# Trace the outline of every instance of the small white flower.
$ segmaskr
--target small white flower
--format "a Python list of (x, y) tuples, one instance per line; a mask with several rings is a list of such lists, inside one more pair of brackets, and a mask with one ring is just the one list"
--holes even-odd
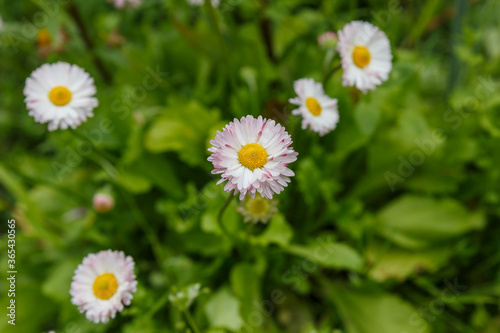
[(108, 251), (101, 251), (95, 254), (89, 254), (76, 269), (71, 286), (70, 293), (72, 297), (71, 302), (75, 305), (77, 305), (80, 312), (85, 312), (87, 319), (96, 323), (100, 322), (105, 323), (109, 321), (109, 318), (114, 318), (117, 312), (123, 311), (124, 305), (129, 305), (133, 297), (132, 293), (136, 291), (137, 282), (134, 272), (135, 264), (131, 256), (125, 257), (123, 252), (107, 250)]
[(235, 196), (239, 191), (241, 201), (248, 192), (253, 198), (257, 192), (268, 199), (272, 199), (274, 193), (279, 193), (286, 187), (294, 173), (286, 166), (296, 160), (298, 154), (290, 146), (292, 142), (291, 137), (286, 131), (284, 127), (272, 120), (263, 119), (260, 115), (257, 119), (249, 115), (238, 120), (236, 119), (227, 125), (222, 132), (218, 131), (216, 137), (209, 142), (214, 146), (208, 149), (213, 154), (207, 159), (214, 164), (213, 174), (223, 174), (217, 184), (228, 181), (224, 189), (228, 192), (234, 191)]
[(247, 197), (241, 201), (237, 211), (242, 214), (245, 222), (249, 222), (258, 223), (258, 222), (267, 223), (271, 217), (275, 215), (278, 210), (277, 205), (279, 200), (273, 199), (269, 200), (257, 194), (254, 198)]
[(370, 23), (361, 21), (354, 21), (345, 25), (343, 29), (338, 32), (339, 39), (338, 50), (342, 58), (343, 78), (343, 86), (355, 86), (360, 90), (365, 93), (369, 90), (374, 90), (376, 86), (387, 80), (392, 67), (392, 56), (390, 47), (390, 43), (385, 33)]
[(26, 84), (24, 89), (25, 101), (30, 116), (34, 117), (36, 122), (43, 123), (49, 123), (48, 129), (51, 131), (58, 129), (76, 128), (89, 117), (93, 117), (93, 110), (98, 104), (98, 100), (93, 96), (96, 92), (93, 78), (80, 67), (63, 62), (59, 62), (52, 64), (45, 64), (34, 71), (26, 81)]
[[(194, 6), (199, 6), (203, 5), (205, 0), (188, 0), (189, 3)], [(220, 3), (220, 0), (211, 0), (212, 6), (214, 7), (218, 7)]]
[(108, 2), (110, 2), (114, 3), (115, 7), (120, 9), (125, 7), (125, 5), (129, 5), (131, 7), (138, 7), (141, 5), (141, 1), (143, 0), (108, 0)]
[(294, 86), (295, 91), (298, 97), (289, 100), (290, 103), (300, 107), (292, 111), (292, 115), (299, 115), (303, 117), (302, 124), (302, 129), (306, 129), (308, 127), (322, 136), (334, 129), (335, 129), (339, 119), (337, 99), (333, 99), (327, 96), (324, 92), (322, 84), (317, 82), (310, 78), (306, 78), (295, 81)]

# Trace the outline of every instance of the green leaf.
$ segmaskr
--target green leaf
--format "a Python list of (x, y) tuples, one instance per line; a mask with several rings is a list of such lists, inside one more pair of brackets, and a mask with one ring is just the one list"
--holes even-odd
[(120, 171), (117, 179), (118, 183), (129, 191), (133, 193), (144, 193), (149, 191), (152, 185), (149, 180), (142, 176), (137, 174), (124, 171)]
[(378, 281), (385, 281), (389, 279), (394, 279), (398, 281), (402, 281), (419, 273), (425, 271), (431, 273), (435, 271), (447, 263), (448, 260), (454, 251), (448, 247), (441, 247), (418, 251), (409, 251), (393, 246), (387, 249), (379, 244), (374, 244), (369, 246), (366, 253), (367, 261), (373, 264), (369, 272), (370, 277)]
[(298, 165), (296, 174), (296, 178), (305, 201), (309, 206), (314, 207), (318, 197), (320, 196), (320, 188), (317, 184), (321, 184), (323, 180), (321, 169), (317, 167), (314, 161), (311, 157), (306, 157), (298, 160)]
[(205, 312), (211, 327), (224, 328), (228, 329), (232, 331), (236, 331), (243, 325), (243, 321), (240, 315), (239, 308), (240, 310), (240, 302), (231, 292), (228, 287), (223, 287), (213, 295), (206, 304), (205, 308)]
[(42, 290), (43, 294), (56, 300), (60, 302), (64, 302), (69, 301), (70, 297), (69, 292), (73, 274), (78, 265), (79, 264), (71, 261), (65, 261), (57, 266), (52, 268), (50, 274), (42, 285)]
[(139, 158), (129, 165), (123, 168), (131, 173), (144, 177), (158, 187), (162, 189), (172, 197), (179, 199), (184, 196), (184, 187), (177, 174), (176, 171), (170, 162), (160, 156), (148, 153), (143, 153)]
[(363, 101), (357, 105), (354, 111), (354, 115), (356, 122), (358, 126), (365, 136), (370, 136), (374, 131), (379, 121), (380, 115), (380, 108), (376, 105), (367, 101)]
[(480, 211), (474, 212), (470, 212), (459, 203), (452, 199), (446, 199), (438, 200), (430, 198), (410, 195), (406, 195), (391, 202), (376, 215), (377, 221), (376, 229), (382, 236), (392, 241), (405, 248), (412, 249), (417, 249), (424, 248), (450, 240), (467, 232), (483, 228), (485, 223), (484, 217), (484, 213)]
[(215, 110), (209, 111), (195, 101), (175, 101), (172, 105), (164, 110), (163, 114), (156, 119), (146, 133), (144, 141), (146, 149), (154, 153), (173, 151), (177, 152), (183, 161), (192, 166), (199, 165), (206, 162), (205, 142), (208, 136), (211, 127), (218, 123), (219, 119), (219, 111)]
[[(254, 267), (245, 263), (236, 265), (232, 270), (230, 277), (231, 285), (234, 292), (240, 301), (241, 306), (240, 309), (240, 314), (242, 318), (248, 318), (254, 310), (264, 311), (261, 307), (261, 301), (260, 297), (261, 293), (261, 278)], [(246, 329), (250, 329), (249, 325)]]
[(279, 213), (272, 217), (266, 230), (260, 235), (256, 237), (252, 237), (251, 240), (252, 243), (261, 245), (266, 246), (272, 243), (285, 247), (289, 244), (293, 236), (293, 230), (287, 222), (284, 216)]
[(345, 269), (360, 272), (364, 266), (363, 258), (353, 249), (346, 244), (336, 243), (329, 236), (324, 238), (318, 238), (315, 243), (306, 246), (292, 245), (286, 248), (286, 251), (290, 253), (307, 259), (317, 263), (322, 266), (329, 268), (340, 269)]
[(376, 332), (399, 333), (425, 333), (429, 332), (428, 324), (422, 317), (416, 309), (398, 297), (387, 293), (378, 293), (351, 289), (344, 285), (340, 284), (332, 284), (329, 294), (337, 308), (341, 317), (347, 333), (372, 333)]

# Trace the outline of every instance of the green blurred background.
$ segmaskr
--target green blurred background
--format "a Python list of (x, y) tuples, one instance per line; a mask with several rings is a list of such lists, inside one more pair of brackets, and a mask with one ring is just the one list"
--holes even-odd
[[(0, 14), (5, 24), (0, 32), (0, 194), (1, 224), (0, 248), (1, 332), (190, 332), (181, 310), (188, 307), (202, 332), (387, 333), (440, 332), (499, 332), (500, 258), (499, 246), (500, 145), (500, 5), (499, 1), (462, 0), (402, 1), (222, 0), (219, 8), (190, 6), (185, 0), (145, 0), (140, 8), (120, 10), (103, 0), (1, 1)], [(267, 224), (250, 229), (236, 210), (237, 200), (232, 201), (222, 220), (238, 241), (227, 239), (217, 224), (217, 215), (227, 196), (210, 173), (212, 165), (206, 161), (208, 142), (229, 121), (249, 114), (266, 116), (292, 127), (298, 119), (290, 117), (294, 80), (309, 76), (319, 81), (340, 60), (324, 65), (328, 50), (317, 45), (317, 36), (357, 19), (374, 23), (389, 36), (394, 57), (391, 78), (380, 87), (365, 95), (341, 85), (341, 73), (337, 72), (324, 88), (330, 97), (339, 99), (340, 122), (336, 130), (321, 138), (313, 132), (297, 130), (292, 139), (300, 157), (291, 167), (297, 175), (278, 198), (280, 212)], [(75, 130), (48, 132), (46, 125), (36, 124), (25, 108), (23, 91), (25, 79), (44, 62), (66, 61), (81, 66), (95, 78), (99, 103), (94, 117)], [(69, 289), (74, 269), (87, 254), (107, 249), (121, 250), (135, 259), (139, 286), (131, 305), (106, 325), (89, 323), (70, 301)], [(7, 324), (7, 222), (11, 218), (16, 219), (16, 327)], [(113, 193), (117, 205), (110, 213), (99, 214), (92, 209), (92, 195), (103, 189)], [(194, 283), (201, 283), (201, 294), (169, 302), (168, 295), (184, 289), (186, 295)]]

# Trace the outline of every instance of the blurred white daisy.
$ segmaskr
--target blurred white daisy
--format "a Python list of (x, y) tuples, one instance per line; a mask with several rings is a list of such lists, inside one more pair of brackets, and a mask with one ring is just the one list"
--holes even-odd
[(109, 318), (114, 318), (117, 312), (123, 311), (124, 305), (129, 305), (133, 297), (132, 293), (136, 291), (137, 282), (134, 273), (134, 268), (135, 264), (131, 256), (125, 257), (123, 252), (107, 250), (108, 251), (101, 251), (95, 254), (89, 254), (76, 269), (71, 286), (70, 293), (72, 297), (71, 302), (75, 305), (77, 305), (80, 312), (85, 312), (87, 319), (96, 323), (100, 322), (105, 323), (109, 321)]
[(58, 62), (53, 64), (45, 64), (35, 70), (27, 80), (24, 90), (25, 100), (29, 114), (34, 117), (36, 122), (43, 123), (49, 123), (48, 129), (51, 131), (58, 129), (76, 128), (89, 117), (93, 117), (93, 110), (98, 104), (98, 100), (93, 96), (96, 92), (93, 78), (80, 67), (63, 62)]
[(376, 86), (387, 80), (392, 67), (392, 56), (390, 47), (390, 43), (385, 33), (371, 23), (360, 21), (354, 21), (345, 25), (343, 29), (338, 32), (339, 39), (338, 50), (342, 58), (343, 78), (343, 86), (355, 86), (360, 90), (365, 93), (369, 90), (374, 90)]
[(257, 194), (255, 198), (247, 197), (243, 200), (241, 202), (237, 209), (237, 211), (241, 213), (244, 218), (244, 222), (248, 222), (259, 223), (257, 222), (267, 223), (271, 217), (275, 215), (278, 210), (277, 205), (279, 200), (273, 199), (269, 200)]
[(110, 2), (114, 4), (116, 8), (118, 8), (120, 9), (125, 7), (125, 5), (129, 5), (131, 7), (138, 7), (141, 5), (141, 1), (143, 0), (108, 0), (108, 2)]
[(339, 121), (337, 99), (333, 99), (327, 96), (324, 92), (322, 84), (309, 78), (306, 78), (295, 81), (294, 86), (295, 91), (298, 97), (293, 98), (289, 100), (290, 103), (299, 106), (299, 108), (292, 111), (292, 115), (299, 115), (303, 117), (302, 124), (302, 129), (306, 129), (308, 127), (322, 136), (334, 129)]
[[(205, 0), (188, 0), (189, 3), (194, 6), (200, 6), (204, 4)], [(220, 3), (220, 0), (211, 0), (212, 6), (214, 7), (218, 7)]]
[(298, 154), (290, 146), (292, 142), (291, 137), (286, 131), (284, 127), (272, 120), (263, 119), (260, 115), (257, 119), (249, 115), (238, 120), (236, 119), (227, 125), (222, 132), (218, 131), (216, 137), (209, 142), (214, 146), (208, 149), (213, 154), (207, 159), (214, 164), (213, 174), (222, 174), (218, 184), (228, 180), (224, 189), (228, 192), (234, 191), (235, 196), (239, 191), (241, 201), (248, 192), (253, 199), (258, 191), (264, 198), (272, 199), (274, 193), (279, 193), (286, 187), (294, 173), (286, 166), (297, 159)]

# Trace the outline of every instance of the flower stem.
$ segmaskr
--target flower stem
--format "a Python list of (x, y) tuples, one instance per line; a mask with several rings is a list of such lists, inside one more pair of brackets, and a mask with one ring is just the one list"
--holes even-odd
[(190, 313), (189, 310), (185, 309), (187, 310), (183, 310), (183, 312), (185, 316), (187, 321), (191, 327), (194, 332), (195, 333), (201, 333), (201, 332), (198, 327), (194, 319)]
[(68, 7), (68, 12), (75, 22), (77, 26), (83, 40), (92, 57), (93, 62), (100, 73), (104, 82), (109, 85), (112, 81), (112, 77), (110, 73), (100, 58), (96, 54), (95, 50), (95, 46), (91, 38), (87, 29), (87, 25), (82, 18), (78, 9), (74, 1), (71, 1)]
[(341, 64), (338, 64), (338, 65), (332, 68), (325, 76), (323, 82), (323, 86), (327, 86), (326, 85), (328, 81), (334, 73), (342, 67)]
[(266, 14), (267, 13), (268, 1), (266, 0), (261, 0), (258, 14), (260, 30), (261, 36), (264, 43), (265, 49), (269, 60), (273, 63), (277, 63), (277, 59), (275, 53), (273, 45), (273, 36), (272, 25), (271, 21)]
[(166, 293), (160, 298), (159, 298), (149, 310), (142, 318), (143, 321), (149, 321), (154, 315), (159, 310), (169, 301), (169, 295), (170, 294)]
[(231, 240), (234, 240), (234, 238), (228, 230), (224, 224), (222, 220), (223, 215), (226, 209), (229, 205), (234, 197), (233, 193), (230, 193), (224, 204), (221, 208), (218, 214), (217, 219), (218, 224), (223, 233)]
[(68, 131), (79, 139), (85, 142), (89, 142), (92, 146), (92, 149), (101, 157), (109, 161), (110, 162), (116, 163), (116, 158), (113, 156), (97, 147), (93, 142), (82, 134), (77, 130)]
[(90, 155), (89, 158), (97, 164), (109, 175), (111, 179), (116, 180), (118, 175), (118, 173), (114, 165), (116, 161), (115, 157), (109, 154), (95, 146), (92, 141), (87, 138), (76, 130), (67, 131), (75, 136), (79, 140), (81, 140), (85, 142), (89, 142), (92, 148), (91, 152), (97, 156)]
[(292, 138), (293, 139), (298, 127), (299, 127), (300, 122), (301, 123), (300, 119), (297, 118), (295, 122), (295, 123), (292, 128), (289, 132), (289, 134)]
[(123, 190), (123, 195), (128, 203), (131, 210), (133, 214), (137, 220), (140, 226), (151, 244), (154, 255), (158, 265), (161, 267), (164, 258), (163, 253), (160, 242), (156, 234), (140, 210), (134, 197), (125, 190)]
[(325, 57), (323, 63), (322, 72), (327, 72), (328, 69), (331, 65), (335, 55), (336, 54), (334, 49), (329, 48), (326, 52)]

